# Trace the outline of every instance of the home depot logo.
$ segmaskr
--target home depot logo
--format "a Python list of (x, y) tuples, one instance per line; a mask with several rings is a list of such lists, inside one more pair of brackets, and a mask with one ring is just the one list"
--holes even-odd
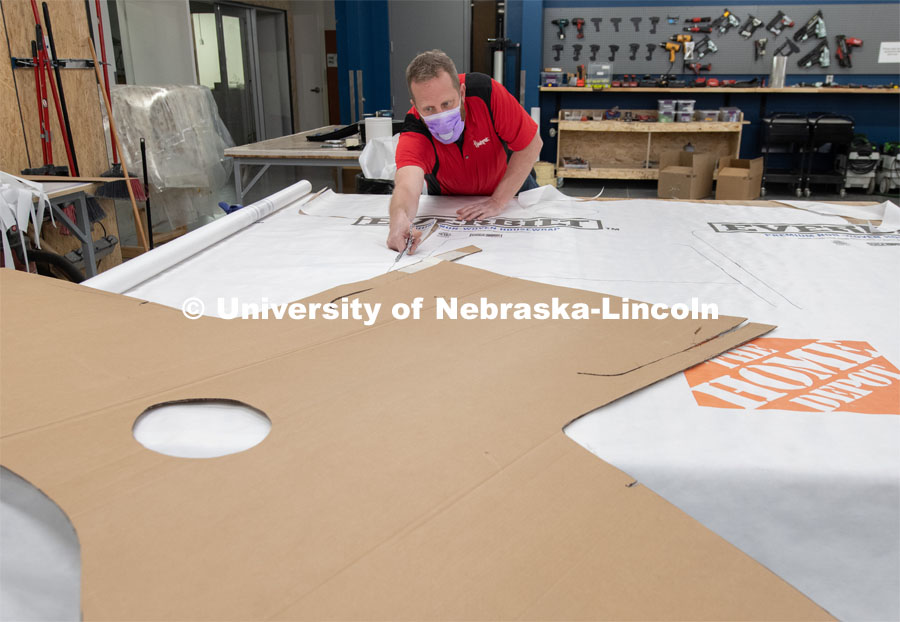
[(698, 405), (723, 408), (774, 409), (815, 412), (843, 411), (873, 414), (900, 414), (900, 371), (866, 342), (800, 339), (760, 338), (685, 371), (685, 375)]

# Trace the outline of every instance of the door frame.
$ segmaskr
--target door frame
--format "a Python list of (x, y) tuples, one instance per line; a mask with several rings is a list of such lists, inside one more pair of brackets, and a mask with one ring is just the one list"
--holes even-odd
[[(247, 50), (250, 78), (252, 85), (250, 96), (252, 100), (254, 121), (257, 142), (268, 138), (263, 117), (264, 105), (261, 84), (261, 71), (259, 61), (259, 47), (256, 16), (258, 12), (281, 15), (284, 27), (285, 51), (287, 65), (288, 81), (290, 85), (293, 66), (291, 55), (289, 15), (287, 10), (259, 6), (231, 0), (188, 0), (188, 16), (194, 15), (189, 8), (191, 4), (201, 4), (211, 6), (215, 15), (221, 75), (227, 80), (227, 62), (224, 52), (224, 40), (222, 35), (221, 8), (228, 7), (247, 11), (248, 23)], [(289, 100), (288, 104), (291, 132), (295, 127), (295, 89), (288, 88)], [(193, 38), (192, 46), (195, 75), (199, 76), (199, 70), (196, 46)], [(193, 18), (189, 20), (193, 36)]]

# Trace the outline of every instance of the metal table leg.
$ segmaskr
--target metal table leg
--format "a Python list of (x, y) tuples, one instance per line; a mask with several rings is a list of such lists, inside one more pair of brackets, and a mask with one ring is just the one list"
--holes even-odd
[(76, 223), (83, 233), (86, 240), (82, 239), (82, 246), (86, 277), (90, 278), (96, 275), (96, 263), (95, 250), (92, 235), (92, 227), (89, 218), (85, 194), (81, 193), (76, 200)]
[[(95, 252), (90, 223), (87, 209), (86, 196), (83, 192), (79, 192), (50, 200), (50, 206), (55, 216), (60, 219), (77, 239), (82, 242), (82, 257), (84, 262), (86, 278), (96, 276)], [(72, 202), (76, 203), (76, 218), (77, 224), (72, 222), (60, 206)]]
[(243, 204), (242, 180), (241, 177), (241, 167), (239, 158), (233, 158), (234, 169), (235, 187), (236, 196), (235, 200), (236, 204)]
[[(262, 176), (269, 168), (271, 164), (264, 164), (257, 173), (251, 180), (244, 189), (244, 193), (248, 193), (251, 189), (259, 180)], [(238, 203), (243, 204), (242, 200)]]

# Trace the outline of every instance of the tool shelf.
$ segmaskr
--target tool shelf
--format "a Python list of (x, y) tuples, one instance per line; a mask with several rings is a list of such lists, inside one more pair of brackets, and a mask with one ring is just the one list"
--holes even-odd
[[(602, 110), (562, 110), (558, 119), (553, 120), (558, 132), (557, 146), (556, 175), (560, 186), (565, 178), (598, 179), (628, 179), (651, 180), (658, 179), (659, 154), (666, 150), (683, 149), (689, 142), (699, 152), (738, 157), (743, 126), (750, 123), (743, 121), (743, 113), (739, 122), (685, 122), (663, 123), (652, 121), (590, 120), (566, 120), (567, 113), (574, 113), (578, 116), (599, 117), (606, 111)], [(563, 158), (580, 157), (590, 163), (590, 169), (574, 169), (563, 166)], [(619, 113), (631, 112), (633, 116), (656, 115), (656, 110), (628, 110), (620, 109)]]

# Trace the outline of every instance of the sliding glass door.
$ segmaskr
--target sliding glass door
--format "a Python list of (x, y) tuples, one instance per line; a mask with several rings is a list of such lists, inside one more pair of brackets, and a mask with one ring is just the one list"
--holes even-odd
[(291, 133), (291, 102), (285, 12), (258, 8), (234, 3), (194, 0), (190, 3), (194, 36), (194, 44), (199, 82), (211, 89), (221, 117), (237, 145), (247, 144)]

